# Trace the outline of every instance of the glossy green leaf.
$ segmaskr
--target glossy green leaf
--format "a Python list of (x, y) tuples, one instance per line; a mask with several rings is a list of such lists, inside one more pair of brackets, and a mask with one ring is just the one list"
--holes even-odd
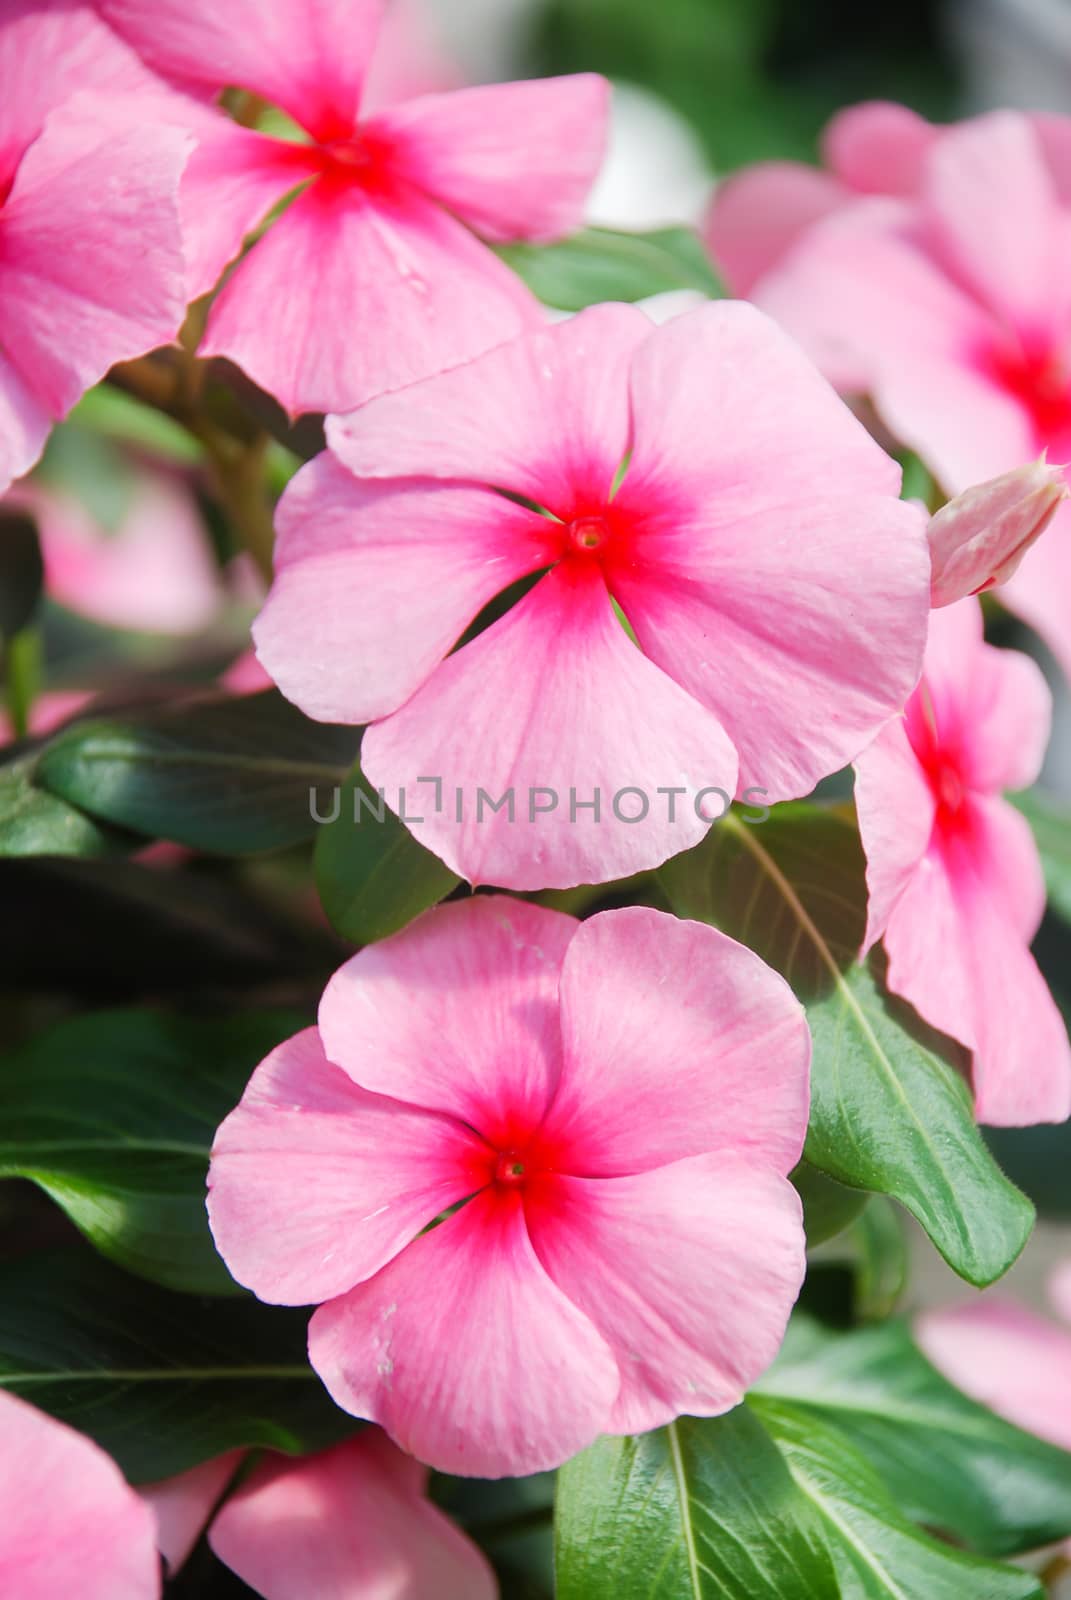
[(794, 1409), (835, 1428), (864, 1456), (910, 1518), (946, 1531), (976, 1549), (992, 1555), (1016, 1554), (1071, 1535), (1071, 1455), (1010, 1425), (962, 1394), (938, 1374), (913, 1343), (906, 1325), (898, 1320), (840, 1335), (809, 1319), (796, 1316), (778, 1361), (756, 1386), (756, 1393), (792, 1403)]
[(1050, 905), (1066, 919), (1071, 922), (1071, 807), (1054, 796), (1036, 788), (1008, 797), (1030, 822), (1042, 863)]
[(49, 742), (37, 758), (36, 781), (55, 795), (107, 822), (209, 852), (240, 854), (285, 847), (314, 836), (316, 809), (325, 805), (350, 768), (358, 743), (357, 730), (312, 722), (273, 690), (253, 695), (207, 699), (130, 718), (83, 721)]
[(129, 836), (99, 823), (82, 811), (38, 786), (33, 781), (35, 755), (20, 757), (0, 766), (0, 858), (49, 855), (72, 856), (94, 856), (120, 852), (129, 847)]
[(848, 1188), (825, 1175), (805, 1161), (801, 1161), (790, 1175), (803, 1204), (804, 1224), (808, 1247), (813, 1248), (839, 1234), (855, 1222), (872, 1198), (867, 1192)]
[[(363, 777), (358, 766), (343, 785), (336, 816), (320, 827), (314, 858), (317, 888), (328, 919), (339, 933), (357, 944), (367, 944), (397, 931), (422, 912), (442, 900), (462, 880), (425, 848)], [(434, 804), (434, 792), (429, 790), (426, 803)]]
[[(1000, 1566), (939, 1541), (921, 1532), (903, 1517), (867, 1459), (839, 1432), (806, 1411), (758, 1396), (749, 1403), (775, 1439), (796, 1485), (812, 1506), (823, 1523), (836, 1571), (841, 1600), (1044, 1600), (1039, 1579), (1024, 1571)], [(810, 1590), (788, 1589), (790, 1595), (810, 1596)]]
[(130, 1277), (89, 1252), (33, 1256), (0, 1265), (0, 1385), (94, 1438), (118, 1463), (131, 1482), (149, 1482), (177, 1474), (206, 1459), (238, 1446), (264, 1446), (294, 1454), (320, 1448), (353, 1432), (357, 1424), (334, 1406), (306, 1360), (307, 1311), (266, 1307), (250, 1298), (222, 1300), (181, 1295)]
[(1033, 1207), (1000, 1171), (979, 1135), (959, 1048), (924, 1026), (909, 1008), (889, 995), (882, 984), (879, 952), (864, 966), (856, 958), (866, 921), (863, 852), (853, 823), (811, 805), (780, 806), (764, 825), (748, 825), (733, 814), (712, 828), (701, 845), (668, 863), (661, 873), (663, 888), (677, 914), (713, 923), (752, 947), (784, 975), (806, 1007), (814, 1041), (811, 1120), (805, 1154), (813, 1165), (845, 1185), (892, 1195), (914, 1214), (955, 1272), (979, 1286), (998, 1278), (1018, 1256), (1032, 1228)]
[(205, 1210), (205, 1182), (210, 1148), (217, 1126), (238, 1101), (255, 1066), (279, 1041), (303, 1025), (300, 1015), (265, 1013), (209, 1021), (185, 1019), (148, 1011), (100, 1012), (66, 1021), (0, 1060), (0, 1176), (29, 1178), (47, 1192), (99, 1250), (129, 1270), (173, 1288), (200, 1293), (238, 1293), (212, 1243)]
[(608, 301), (633, 302), (665, 291), (691, 289), (716, 298), (723, 292), (703, 244), (692, 230), (680, 226), (643, 233), (625, 233), (597, 228), (586, 229), (557, 244), (541, 246), (519, 243), (500, 246), (499, 253), (542, 302), (568, 312)]
[(746, 1406), (723, 1417), (703, 1420), (684, 1417), (665, 1428), (635, 1437), (603, 1438), (560, 1470), (556, 1516), (557, 1600), (787, 1600), (826, 1600), (837, 1592), (823, 1529), (809, 1502), (796, 1488), (776, 1447)]

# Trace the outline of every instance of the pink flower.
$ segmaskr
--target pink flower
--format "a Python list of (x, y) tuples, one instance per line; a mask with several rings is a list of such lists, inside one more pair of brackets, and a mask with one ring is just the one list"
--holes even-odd
[(1001, 790), (1027, 787), (1037, 776), (1049, 733), (1051, 703), (1041, 672), (1027, 656), (984, 644), (979, 603), (969, 599), (932, 614), (923, 678), (901, 717), (894, 719), (856, 763), (856, 797), (870, 899), (866, 947), (883, 937), (889, 960), (889, 985), (933, 1025), (971, 1049), (978, 1120), (1004, 1126), (1063, 1120), (1071, 1113), (1071, 1048), (1061, 1016), (1028, 949), (1044, 911), (1045, 891), (1037, 851), (1027, 821), (1001, 797)]
[(585, 922), (505, 897), (477, 897), (433, 910), (396, 936), (361, 951), (329, 982), (315, 1028), (281, 1045), (256, 1071), (241, 1103), (216, 1134), (208, 1209), (218, 1247), (238, 1280), (272, 1303), (322, 1303), (310, 1323), (310, 1360), (340, 1406), (379, 1422), (402, 1447), (442, 1470), (486, 1477), (554, 1467), (602, 1433), (642, 1432), (685, 1412), (705, 1416), (729, 1410), (775, 1355), (802, 1278), (804, 1247), (798, 1198), (785, 1177), (799, 1157), (807, 1121), (809, 1037), (801, 1009), (785, 984), (752, 953), (713, 929), (640, 907), (604, 913)]
[(543, 318), (528, 290), (480, 240), (553, 239), (576, 227), (604, 148), (607, 84), (595, 74), (483, 87), (421, 97), (362, 116), (363, 88), (384, 7), (383, 0), (243, 0), (225, 7), (182, 0), (101, 0), (103, 12), (153, 67), (172, 79), (207, 87), (237, 84), (284, 110), (303, 129), (303, 143), (289, 142), (240, 127), (221, 115), (197, 120), (199, 142), (183, 192), (191, 294), (208, 291), (242, 242), (283, 198), (299, 187), (303, 191), (228, 280), (213, 307), (200, 353), (227, 356), (291, 410), (340, 410), (466, 359)]
[[(754, 291), (757, 300), (801, 341), (830, 378), (842, 388), (868, 391), (886, 427), (921, 456), (949, 494), (1034, 459), (1044, 450), (1061, 466), (1071, 460), (1071, 295), (1068, 291), (1071, 225), (1071, 159), (1058, 177), (1038, 124), (1014, 112), (997, 112), (944, 132), (929, 151), (914, 198), (861, 200), (805, 231), (776, 270), (765, 275)], [(1001, 599), (1036, 627), (1071, 673), (1071, 506), (1057, 512), (1051, 529), (1001, 591)]]
[[(927, 1312), (915, 1319), (915, 1337), (929, 1360), (956, 1386), (1014, 1424), (1066, 1450), (1071, 1450), (1071, 1331), (1008, 1299), (988, 1294), (980, 1299)], [(1050, 1300), (1065, 1322), (1071, 1322), (1071, 1263), (1065, 1263), (1050, 1277)]]
[(191, 142), (185, 134), (167, 127), (120, 125), (114, 110), (117, 99), (128, 96), (131, 109), (149, 78), (143, 67), (86, 5), (17, 0), (6, 9), (0, 36), (0, 491), (35, 462), (50, 428), (109, 367), (173, 338), (185, 308), (183, 260), (178, 213), (178, 187)]
[(154, 1516), (127, 1484), (115, 1463), (89, 1439), (11, 1394), (0, 1389), (0, 1502), (5, 1510), (0, 1530), (0, 1593), (15, 1600), (134, 1600), (158, 1600), (160, 1585)]
[(928, 529), (932, 566), (931, 605), (939, 608), (1006, 582), (1017, 570), (1025, 554), (1047, 528), (1070, 491), (1061, 468), (1051, 466), (1043, 458), (969, 488), (942, 507), (931, 520)]
[[(370, 1428), (336, 1447), (299, 1460), (269, 1454), (257, 1464), (212, 1519), (208, 1539), (218, 1558), (265, 1600), (440, 1600), (495, 1600), (497, 1585), (483, 1554), (426, 1497), (427, 1470), (397, 1450), (379, 1430)], [(240, 1463), (240, 1451), (207, 1461), (185, 1473), (138, 1491), (156, 1516), (158, 1545), (172, 1576), (181, 1568)]]
[[(363, 738), (363, 769), (397, 811), (424, 818), (418, 836), (465, 878), (526, 889), (609, 879), (654, 866), (698, 840), (735, 792), (758, 787), (770, 801), (799, 795), (851, 759), (906, 697), (918, 677), (929, 599), (929, 558), (921, 512), (896, 499), (900, 474), (787, 338), (751, 306), (719, 302), (655, 329), (636, 308), (603, 305), (328, 423), (330, 452), (303, 469), (280, 509), (276, 581), (253, 631), (259, 657), (285, 694), (317, 719), (373, 723)], [(481, 608), (519, 578), (551, 569), (512, 610), (463, 649), (442, 660)]]

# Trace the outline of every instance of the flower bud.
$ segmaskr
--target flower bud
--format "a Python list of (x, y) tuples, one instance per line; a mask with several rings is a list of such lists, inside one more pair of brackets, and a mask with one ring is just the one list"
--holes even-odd
[(936, 608), (1001, 584), (1012, 576), (1029, 547), (1040, 536), (1069, 492), (1061, 469), (1048, 464), (1043, 454), (1040, 460), (974, 486), (952, 499), (930, 521), (928, 531), (932, 563), (931, 605)]

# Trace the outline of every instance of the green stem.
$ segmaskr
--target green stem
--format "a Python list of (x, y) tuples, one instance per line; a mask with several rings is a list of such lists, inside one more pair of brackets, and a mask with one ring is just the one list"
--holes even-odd
[(32, 708), (41, 684), (41, 640), (39, 630), (31, 625), (16, 634), (6, 643), (4, 651), (6, 699), (16, 739), (28, 735)]

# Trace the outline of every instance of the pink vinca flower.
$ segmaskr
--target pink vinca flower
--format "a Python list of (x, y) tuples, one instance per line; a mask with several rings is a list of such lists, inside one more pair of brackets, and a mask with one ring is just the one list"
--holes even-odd
[[(919, 193), (911, 199), (867, 199), (808, 229), (776, 271), (763, 278), (755, 298), (794, 334), (839, 387), (869, 391), (886, 427), (921, 456), (950, 495), (1047, 453), (1054, 463), (1065, 467), (1071, 457), (1071, 182), (1058, 183), (1038, 128), (1024, 115), (999, 111), (943, 133), (925, 161)], [(1036, 627), (1071, 673), (1071, 506), (1065, 505), (1020, 568), (1000, 590), (1001, 599)]]
[(219, 1559), (265, 1600), (495, 1600), (497, 1586), (483, 1554), (426, 1498), (427, 1470), (399, 1451), (379, 1429), (368, 1428), (340, 1445), (297, 1461), (276, 1454), (263, 1457), (212, 1517), (240, 1464), (241, 1451), (212, 1459), (180, 1475), (138, 1490), (156, 1518), (158, 1546), (171, 1576), (178, 1572), (209, 1522), (208, 1540)]
[(178, 209), (179, 182), (192, 141), (177, 129), (143, 125), (121, 125), (114, 108), (120, 96), (132, 107), (150, 79), (141, 63), (97, 18), (90, 7), (56, 0), (11, 0), (0, 19), (0, 492), (36, 461), (50, 428), (115, 362), (136, 356), (173, 338), (185, 312), (184, 271)]
[[(977, 1299), (923, 1313), (915, 1322), (915, 1338), (930, 1361), (956, 1386), (1012, 1423), (1066, 1450), (1071, 1450), (1071, 1331), (1008, 1298), (987, 1294)], [(1064, 1262), (1049, 1278), (1049, 1298), (1065, 1324), (1071, 1322), (1071, 1262)]]
[[(898, 500), (899, 472), (783, 333), (751, 306), (719, 302), (655, 329), (637, 308), (602, 305), (329, 423), (330, 452), (307, 466), (288, 491), (280, 513), (276, 581), (253, 631), (259, 657), (285, 694), (315, 718), (373, 725), (363, 737), (363, 770), (398, 812), (422, 818), (419, 837), (465, 878), (525, 889), (601, 881), (653, 866), (697, 841), (735, 792), (758, 788), (770, 801), (800, 795), (851, 759), (910, 692), (919, 671), (928, 610), (929, 558), (922, 512)], [(509, 584), (550, 568), (510, 612), (443, 662), (465, 628)]]
[(752, 953), (713, 929), (640, 907), (605, 913), (586, 921), (502, 897), (477, 897), (433, 910), (396, 936), (361, 951), (328, 983), (316, 1028), (281, 1045), (256, 1071), (241, 1103), (218, 1131), (209, 1175), (209, 1211), (216, 1243), (237, 1280), (271, 1303), (322, 1303), (310, 1322), (310, 1360), (341, 1407), (380, 1423), (401, 1447), (441, 1470), (485, 1477), (554, 1467), (602, 1433), (642, 1432), (685, 1412), (705, 1416), (729, 1410), (777, 1352), (804, 1267), (799, 1199), (786, 1177), (800, 1155), (808, 1113), (809, 1033), (800, 1007), (785, 984)]
[(20, 1600), (159, 1600), (160, 1578), (153, 1514), (126, 1482), (115, 1463), (89, 1439), (9, 1393), (0, 1390), (0, 1502), (5, 1510), (0, 1528), (0, 1595)]
[(385, 0), (238, 0), (225, 7), (193, 0), (101, 0), (103, 12), (153, 67), (174, 80), (215, 88), (236, 83), (286, 112), (302, 129), (303, 142), (292, 142), (240, 127), (221, 114), (197, 119), (198, 144), (183, 193), (191, 294), (203, 294), (277, 203), (300, 187), (301, 193), (230, 277), (211, 310), (201, 354), (228, 356), (291, 410), (340, 410), (468, 358), (543, 318), (536, 301), (482, 240), (553, 239), (579, 225), (585, 198), (602, 158), (608, 86), (600, 76), (586, 75), (429, 94), (362, 115), (363, 92)]
[(1038, 667), (1027, 656), (984, 644), (980, 606), (972, 598), (933, 613), (922, 681), (906, 707), (856, 762), (856, 797), (870, 899), (866, 946), (883, 937), (889, 959), (888, 984), (933, 1025), (971, 1049), (978, 1120), (1001, 1126), (1063, 1121), (1071, 1111), (1071, 1049), (1059, 1011), (1028, 949), (1045, 909), (1045, 889), (1036, 847), (1027, 820), (1002, 798), (1002, 790), (1026, 788), (1037, 776), (1049, 734), (1050, 694)]

